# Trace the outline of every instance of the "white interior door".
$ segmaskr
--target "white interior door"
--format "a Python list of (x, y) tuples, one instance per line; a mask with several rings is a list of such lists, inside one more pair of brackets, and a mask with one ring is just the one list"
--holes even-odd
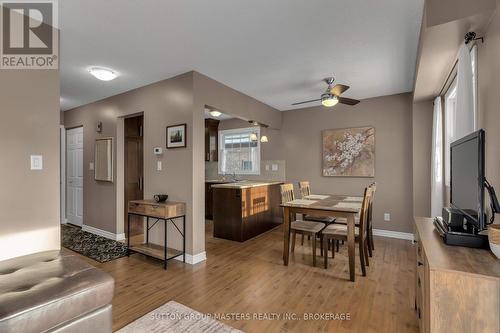
[(66, 131), (66, 193), (67, 197), (66, 204), (66, 215), (68, 223), (80, 226), (83, 226), (83, 127), (71, 129)]
[(67, 223), (66, 214), (66, 130), (62, 124), (60, 127), (60, 218), (61, 224)]

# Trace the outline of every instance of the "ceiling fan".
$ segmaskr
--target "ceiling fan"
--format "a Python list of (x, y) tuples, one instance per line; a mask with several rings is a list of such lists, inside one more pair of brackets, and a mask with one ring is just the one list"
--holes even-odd
[(334, 81), (334, 77), (328, 77), (323, 80), (328, 86), (326, 90), (319, 99), (304, 101), (291, 104), (294, 105), (298, 105), (312, 102), (321, 101), (322, 105), (326, 107), (331, 107), (339, 103), (350, 105), (357, 105), (360, 101), (358, 100), (342, 97), (339, 96), (348, 89), (350, 88), (349, 86), (338, 84), (332, 87)]

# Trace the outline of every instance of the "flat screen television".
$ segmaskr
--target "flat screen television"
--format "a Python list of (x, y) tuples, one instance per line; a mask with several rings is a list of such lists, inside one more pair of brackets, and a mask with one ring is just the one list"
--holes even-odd
[(452, 207), (460, 211), (476, 232), (484, 230), (486, 226), (484, 210), (485, 168), (485, 132), (481, 129), (452, 143), (450, 147), (450, 169), (451, 173), (450, 178), (450, 202)]

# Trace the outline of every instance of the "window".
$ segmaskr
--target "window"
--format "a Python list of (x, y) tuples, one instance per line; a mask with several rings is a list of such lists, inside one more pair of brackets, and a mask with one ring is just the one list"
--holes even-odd
[[(260, 127), (252, 127), (250, 128), (244, 128), (219, 131), (219, 157), (218, 170), (219, 174), (233, 174), (260, 175), (260, 143), (258, 139), (260, 136)], [(254, 134), (257, 139), (253, 140), (251, 139)]]
[(450, 185), (450, 147), (451, 143), (457, 139), (455, 136), (455, 130), (457, 94), (457, 80), (455, 79), (449, 88), (444, 98), (445, 112), (445, 153), (445, 185), (448, 186)]
[(474, 121), (475, 121), (474, 126), (475, 129), (478, 129), (478, 121), (477, 117), (478, 113), (477, 111), (478, 105), (477, 93), (478, 89), (477, 76), (477, 45), (474, 45), (470, 51), (471, 57), (472, 70), (473, 76), (472, 80), (473, 84), (473, 90), (474, 112), (474, 116), (475, 114)]
[[(450, 86), (444, 96), (444, 102), (445, 150), (445, 185), (450, 186), (450, 147), (451, 143), (459, 139), (456, 132), (457, 124), (456, 114), (457, 102), (457, 79), (455, 78)], [(470, 51), (471, 57), (472, 74), (474, 119), (474, 129), (477, 129), (478, 124), (477, 117), (477, 46), (473, 46)]]

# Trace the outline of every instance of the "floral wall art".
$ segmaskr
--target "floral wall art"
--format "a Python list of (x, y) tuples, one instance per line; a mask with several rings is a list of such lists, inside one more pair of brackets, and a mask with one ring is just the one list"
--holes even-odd
[(375, 131), (374, 127), (360, 127), (358, 128), (351, 128), (324, 130), (322, 134), (323, 140), (323, 176), (364, 177), (375, 177)]

